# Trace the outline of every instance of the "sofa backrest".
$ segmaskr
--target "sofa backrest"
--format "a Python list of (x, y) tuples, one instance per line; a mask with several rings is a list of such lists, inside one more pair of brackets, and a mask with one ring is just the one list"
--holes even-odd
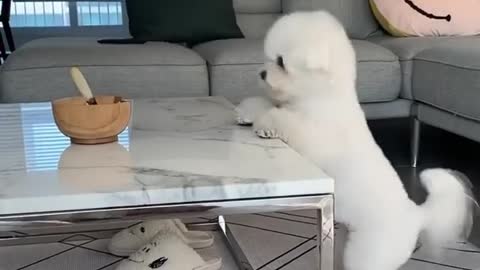
[[(369, 0), (299, 0), (302, 1), (313, 2), (313, 9), (324, 9), (329, 11), (337, 17), (342, 22), (351, 38), (360, 39), (364, 39), (378, 30), (379, 26), (373, 15), (369, 4)], [(299, 1), (297, 0), (291, 0), (294, 1)]]
[(282, 0), (233, 0), (235, 10), (237, 17), (237, 22), (242, 31), (247, 38), (263, 38), (270, 27), (282, 13)]
[(237, 22), (247, 38), (262, 38), (276, 19), (284, 13), (288, 13), (299, 10), (310, 10), (323, 9), (327, 10), (337, 17), (344, 25), (350, 37), (358, 39), (363, 39), (375, 32), (379, 29), (378, 24), (374, 18), (371, 11), (368, 0), (233, 0), (237, 16)]

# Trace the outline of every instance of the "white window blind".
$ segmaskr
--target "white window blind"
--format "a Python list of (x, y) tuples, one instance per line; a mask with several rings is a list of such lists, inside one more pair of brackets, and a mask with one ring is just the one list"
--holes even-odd
[(13, 0), (11, 8), (11, 26), (16, 28), (35, 27), (61, 27), (104, 26), (119, 26), (123, 25), (123, 8), (121, 0), (113, 1), (45, 1), (33, 1)]
[(90, 1), (86, 2), (77, 2), (78, 25), (83, 26), (98, 26), (119, 25), (123, 25), (123, 14), (122, 5), (120, 1)]

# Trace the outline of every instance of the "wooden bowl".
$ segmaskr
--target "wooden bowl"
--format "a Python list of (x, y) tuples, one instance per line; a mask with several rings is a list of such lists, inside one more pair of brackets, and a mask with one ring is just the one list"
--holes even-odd
[(70, 138), (72, 143), (79, 144), (87, 144), (87, 145), (108, 143), (113, 142), (118, 140), (118, 134), (124, 131), (130, 121), (131, 111), (131, 102), (123, 99), (117, 96), (96, 96), (97, 105), (88, 105), (83, 97), (73, 97), (56, 100), (52, 102), (52, 109), (55, 122), (60, 131), (66, 136)]

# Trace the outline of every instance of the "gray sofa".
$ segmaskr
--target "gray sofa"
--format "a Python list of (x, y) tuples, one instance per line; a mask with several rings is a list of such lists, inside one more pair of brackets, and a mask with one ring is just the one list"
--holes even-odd
[[(199, 45), (191, 49), (167, 43), (153, 42), (142, 45), (99, 45), (96, 38), (46, 38), (32, 41), (15, 51), (1, 68), (0, 77), (0, 102), (23, 102), (44, 101), (77, 94), (68, 72), (71, 65), (79, 65), (97, 93), (112, 93), (131, 98), (221, 95), (236, 103), (245, 97), (264, 93), (257, 76), (264, 59), (262, 46), (265, 33), (271, 24), (282, 14), (297, 10), (327, 9), (342, 21), (352, 39), (358, 57), (358, 94), (368, 119), (400, 118), (414, 116), (415, 122), (413, 132), (414, 138), (418, 138), (420, 121), (480, 141), (480, 37), (412, 38), (394, 38), (383, 32), (371, 13), (368, 0), (234, 0), (238, 23), (247, 38), (231, 40), (218, 40)], [(413, 147), (414, 163), (418, 146), (418, 140), (414, 140)]]

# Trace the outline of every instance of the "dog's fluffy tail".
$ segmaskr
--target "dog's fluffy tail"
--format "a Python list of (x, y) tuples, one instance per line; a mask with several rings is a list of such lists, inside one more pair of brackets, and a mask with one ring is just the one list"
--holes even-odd
[(442, 248), (453, 242), (466, 240), (469, 236), (473, 225), (473, 219), (476, 202), (471, 191), (472, 185), (466, 176), (456, 171), (444, 169), (429, 169), (424, 171), (420, 175), (420, 179), (422, 184), (426, 189), (429, 194), (425, 203), (420, 206), (421, 211), (424, 218), (423, 227), (420, 236), (421, 244), (434, 255), (438, 255)]

